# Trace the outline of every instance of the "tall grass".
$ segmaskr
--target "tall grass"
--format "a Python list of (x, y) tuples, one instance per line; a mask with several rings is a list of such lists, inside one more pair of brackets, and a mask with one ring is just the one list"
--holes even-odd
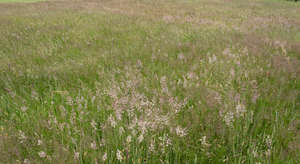
[[(246, 2), (231, 3), (204, 1), (186, 2), (146, 1), (105, 1), (92, 3), (94, 7), (78, 11), (72, 2), (60, 2), (75, 8), (64, 9), (50, 8), (49, 13), (40, 13), (44, 5), (32, 5), (31, 11), (25, 15), (18, 15), (16, 10), (11, 9), (8, 14), (0, 17), (5, 24), (0, 25), (0, 161), (4, 163), (236, 163), (299, 163), (299, 117), (299, 52), (297, 38), (293, 38), (299, 30), (299, 15), (286, 16), (290, 10), (300, 10), (294, 6), (280, 7), (282, 2), (273, 2), (275, 6), (272, 11), (263, 3), (253, 1), (254, 5), (263, 5), (263, 7), (250, 9)], [(125, 7), (140, 6), (142, 11), (135, 13)], [(169, 16), (157, 16), (157, 10)], [(208, 5), (203, 12), (202, 5)], [(80, 3), (85, 6), (87, 2), (75, 2)], [(235, 18), (233, 13), (242, 17)], [(225, 18), (232, 21), (221, 21)], [(177, 17), (171, 15), (178, 12)], [(170, 9), (169, 4), (175, 6)], [(205, 13), (209, 15), (199, 16)]]

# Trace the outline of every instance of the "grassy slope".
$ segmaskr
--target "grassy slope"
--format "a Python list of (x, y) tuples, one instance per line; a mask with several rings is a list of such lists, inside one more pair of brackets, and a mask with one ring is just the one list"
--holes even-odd
[[(125, 162), (132, 163), (159, 163), (205, 163), (297, 163), (299, 159), (300, 136), (299, 105), (300, 16), (300, 5), (291, 2), (266, 0), (262, 1), (221, 1), (217, 0), (185, 1), (140, 1), (134, 0), (73, 1), (47, 2), (26, 5), (18, 4), (0, 5), (0, 158), (3, 163), (29, 160), (33, 163), (87, 163), (102, 162), (103, 155), (107, 153), (107, 162), (116, 164), (118, 149)], [(132, 137), (131, 142), (127, 141), (128, 136)], [(41, 152), (47, 153), (45, 158)]]

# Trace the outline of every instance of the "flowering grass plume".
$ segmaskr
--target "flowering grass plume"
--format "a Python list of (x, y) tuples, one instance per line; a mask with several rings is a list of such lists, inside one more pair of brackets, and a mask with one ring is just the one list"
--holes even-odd
[(190, 1), (178, 0), (171, 1), (159, 0), (138, 1), (132, 0), (121, 0), (75, 1), (65, 0), (34, 3), (0, 4), (0, 163), (167, 163), (298, 163), (300, 158), (300, 113), (299, 109), (300, 37), (300, 5), (284, 1), (262, 0), (233, 0), (229, 1), (213, 0)]

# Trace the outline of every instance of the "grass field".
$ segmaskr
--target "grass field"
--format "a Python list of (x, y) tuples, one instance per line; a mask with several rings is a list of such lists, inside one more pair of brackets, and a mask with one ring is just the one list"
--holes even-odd
[(300, 163), (300, 155), (300, 3), (282, 0), (114, 0), (64, 0), (30, 3), (0, 3), (0, 163), (153, 163), (236, 163), (263, 164)]
[(26, 3), (34, 2), (43, 1), (41, 0), (0, 0), (0, 3), (13, 3), (17, 2)]

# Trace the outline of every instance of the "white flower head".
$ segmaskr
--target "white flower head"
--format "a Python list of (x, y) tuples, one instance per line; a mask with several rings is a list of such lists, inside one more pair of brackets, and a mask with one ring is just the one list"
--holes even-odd
[(116, 155), (118, 160), (121, 161), (123, 160), (122, 153), (121, 151), (117, 149), (117, 151)]
[(41, 157), (39, 158), (45, 158), (47, 156), (45, 152), (43, 151), (41, 151), (37, 154)]

